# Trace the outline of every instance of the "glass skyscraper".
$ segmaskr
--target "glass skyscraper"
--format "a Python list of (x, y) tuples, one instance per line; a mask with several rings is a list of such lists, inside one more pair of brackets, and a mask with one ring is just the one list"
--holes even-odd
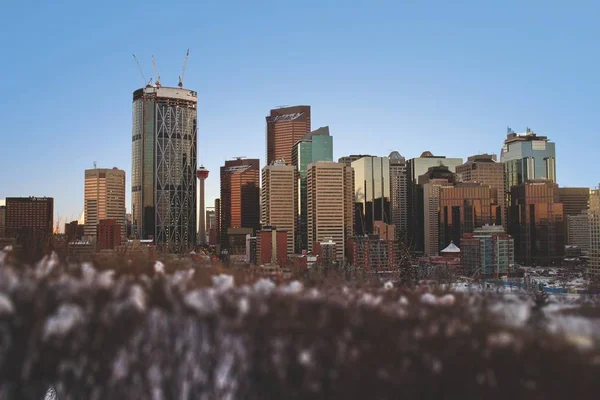
[(388, 157), (378, 157), (366, 156), (350, 163), (354, 169), (355, 177), (354, 187), (355, 191), (355, 225), (354, 230), (356, 235), (365, 235), (373, 233), (373, 222), (380, 221), (391, 224), (390, 181), (390, 162)]
[(330, 136), (329, 127), (325, 126), (313, 131), (306, 135), (299, 141), (295, 144), (292, 150), (292, 164), (298, 169), (298, 208), (297, 212), (298, 216), (296, 238), (296, 250), (298, 253), (308, 248), (307, 235), (307, 168), (310, 163), (322, 161), (333, 161), (333, 138)]
[(135, 91), (133, 95), (132, 166), (132, 201), (133, 235), (139, 239), (153, 239), (157, 246), (171, 252), (185, 251), (195, 244), (196, 228), (196, 200), (197, 134), (197, 93), (191, 90), (148, 85), (144, 88)]
[(549, 141), (547, 137), (543, 136), (537, 136), (533, 131), (528, 128), (524, 134), (518, 134), (508, 128), (507, 137), (502, 148), (500, 161), (505, 165), (506, 192), (510, 193), (512, 187), (517, 186), (526, 181), (538, 179), (546, 179), (556, 183), (555, 144)]

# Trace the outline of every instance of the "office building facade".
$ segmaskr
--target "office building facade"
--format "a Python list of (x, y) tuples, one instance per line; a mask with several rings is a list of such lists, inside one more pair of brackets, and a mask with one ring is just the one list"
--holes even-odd
[(25, 233), (31, 233), (37, 236), (50, 236), (53, 232), (53, 217), (54, 199), (47, 197), (7, 197), (5, 205), (6, 214), (5, 219), (5, 229), (7, 237), (16, 238)]
[(511, 203), (509, 227), (509, 232), (515, 241), (515, 258), (526, 265), (537, 264), (546, 264), (561, 260), (564, 254), (565, 236), (563, 206), (559, 201), (558, 185), (548, 180), (536, 180), (525, 182), (511, 189)]
[(125, 182), (126, 180), (125, 171), (115, 168), (109, 169), (85, 169), (84, 201), (84, 236), (96, 236), (97, 232), (97, 227), (100, 220), (111, 219), (116, 220), (122, 230), (121, 236), (126, 238), (126, 223), (125, 216), (126, 212), (125, 197)]
[(464, 272), (469, 275), (480, 274), (489, 277), (499, 278), (500, 276), (509, 274), (514, 263), (514, 240), (510, 235), (506, 234), (501, 226), (487, 226), (475, 229), (473, 233), (465, 233), (462, 238), (461, 255), (461, 262)]
[(97, 238), (96, 245), (96, 251), (107, 250), (113, 250), (122, 244), (122, 227), (117, 219), (101, 219), (97, 225), (97, 230), (96, 234)]
[(365, 235), (372, 234), (374, 229), (374, 221), (381, 221), (388, 224), (391, 224), (390, 180), (390, 165), (388, 157), (378, 157), (366, 156), (352, 162), (351, 165), (354, 170), (354, 177), (355, 221), (354, 229), (355, 235)]
[(220, 238), (221, 251), (227, 250), (230, 255), (245, 251), (245, 234), (254, 235), (260, 228), (260, 161), (256, 159), (248, 159), (238, 158), (234, 160), (226, 161), (224, 166), (220, 167), (220, 176), (221, 182), (219, 208), (220, 212), (219, 226), (221, 231)]
[(292, 149), (297, 142), (311, 132), (311, 110), (310, 106), (302, 105), (303, 106), (284, 107), (270, 110), (270, 115), (266, 117), (266, 165), (270, 165), (272, 162), (283, 160), (286, 164), (290, 164), (292, 159)]
[(440, 224), (439, 228), (440, 248), (444, 248), (452, 242), (459, 247), (461, 247), (461, 236), (466, 233), (471, 233), (477, 228), (487, 225), (493, 225), (495, 222), (496, 210), (494, 193), (490, 186), (474, 182), (468, 182), (466, 183), (457, 183), (452, 186), (444, 186), (440, 188), (439, 198)]
[(390, 196), (391, 222), (395, 227), (395, 234), (397, 239), (401, 239), (406, 243), (406, 236), (408, 225), (408, 185), (407, 164), (405, 158), (396, 151), (389, 154), (390, 173), (389, 171), (390, 181)]
[(297, 176), (296, 167), (292, 165), (286, 165), (282, 162), (276, 162), (263, 168), (262, 173), (261, 202), (261, 221), (263, 226), (274, 226), (279, 230), (286, 231), (287, 249), (287, 255), (294, 254), (295, 246), (295, 238), (297, 218), (297, 203), (298, 199), (297, 190), (298, 181)]
[(586, 187), (561, 187), (559, 190), (559, 195), (560, 201), (563, 205), (564, 216), (573, 216), (582, 214), (587, 214), (590, 206), (590, 189)]
[(589, 251), (590, 237), (590, 231), (589, 216), (587, 212), (576, 215), (566, 215), (566, 232), (567, 236), (566, 244), (570, 246), (576, 246), (581, 252), (586, 253)]
[(6, 237), (6, 206), (0, 206), (0, 238), (2, 238)]
[(135, 91), (133, 95), (132, 166), (132, 175), (131, 179), (132, 193), (133, 236), (137, 239), (153, 239), (157, 247), (175, 253), (188, 250), (196, 244), (196, 179), (197, 157), (197, 93), (191, 90), (148, 85), (144, 88)]
[(505, 166), (501, 163), (496, 162), (496, 155), (481, 154), (469, 157), (465, 163), (456, 167), (456, 177), (458, 182), (475, 182), (487, 185), (492, 189), (492, 195), (495, 203), (498, 207), (493, 217), (494, 224), (503, 226), (506, 232), (507, 226), (507, 213), (505, 183)]
[(330, 135), (329, 128), (326, 126), (311, 132), (294, 145), (292, 153), (292, 163), (296, 168), (298, 172), (297, 177), (298, 196), (297, 205), (297, 220), (295, 237), (297, 254), (307, 249), (307, 170), (310, 163), (321, 161), (329, 162), (333, 161), (333, 139)]
[(527, 127), (526, 133), (520, 134), (514, 132), (508, 127), (507, 137), (502, 148), (500, 161), (505, 165), (505, 191), (510, 194), (512, 187), (521, 185), (523, 182), (532, 180), (545, 179), (556, 183), (556, 167), (555, 144), (549, 141), (546, 136), (539, 136)]
[[(424, 233), (423, 186), (419, 182), (420, 177), (428, 174), (431, 169), (438, 172), (445, 169), (447, 174), (453, 175), (456, 171), (456, 167), (464, 163), (462, 158), (447, 158), (444, 156), (434, 156), (430, 151), (425, 151), (419, 157), (408, 160), (407, 165), (407, 218), (408, 222), (407, 235), (407, 242), (414, 252), (420, 253), (424, 253)], [(454, 176), (451, 181), (454, 182)]]
[(589, 260), (588, 265), (586, 272), (590, 275), (596, 278), (600, 277), (600, 212), (590, 211), (589, 218)]
[(338, 262), (344, 262), (345, 256), (345, 239), (353, 235), (354, 198), (353, 193), (354, 172), (353, 168), (341, 163), (325, 162), (309, 163), (307, 175), (307, 196), (308, 200), (307, 211), (308, 249), (312, 253), (315, 243), (329, 242), (336, 243), (336, 258)]

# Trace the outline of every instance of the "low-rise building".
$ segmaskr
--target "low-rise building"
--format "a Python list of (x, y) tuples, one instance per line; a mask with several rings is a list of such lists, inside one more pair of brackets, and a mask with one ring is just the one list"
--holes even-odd
[(478, 274), (497, 277), (510, 273), (510, 269), (514, 263), (514, 240), (510, 235), (505, 234), (502, 226), (487, 226), (477, 229), (471, 234), (464, 234), (461, 243), (461, 261), (464, 272), (468, 274)]

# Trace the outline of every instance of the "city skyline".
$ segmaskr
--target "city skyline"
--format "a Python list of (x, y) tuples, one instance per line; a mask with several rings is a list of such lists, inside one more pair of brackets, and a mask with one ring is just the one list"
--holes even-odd
[[(61, 216), (62, 223), (78, 219), (83, 208), (84, 185), (79, 175), (96, 161), (100, 167), (117, 167), (127, 172), (127, 212), (131, 214), (131, 92), (143, 86), (131, 52), (137, 53), (147, 78), (151, 76), (151, 54), (155, 55), (163, 84), (176, 87), (187, 46), (191, 49), (184, 87), (198, 91), (198, 163), (215, 172), (226, 160), (241, 154), (264, 161), (265, 114), (280, 105), (310, 104), (312, 108), (312, 127), (329, 125), (336, 136), (335, 158), (359, 152), (381, 157), (396, 149), (408, 160), (428, 150), (437, 155), (463, 158), (480, 153), (500, 154), (506, 125), (522, 133), (527, 126), (557, 143), (557, 181), (560, 186), (595, 187), (600, 179), (596, 165), (583, 165), (584, 158), (594, 159), (593, 146), (582, 146), (571, 138), (575, 135), (594, 141), (594, 98), (599, 82), (594, 70), (599, 55), (589, 51), (600, 28), (593, 22), (597, 3), (575, 9), (527, 6), (516, 8), (478, 4), (430, 7), (384, 4), (377, 8), (358, 5), (341, 9), (332, 5), (314, 4), (299, 13), (316, 20), (306, 32), (285, 28), (284, 21), (264, 27), (265, 9), (273, 17), (287, 12), (268, 4), (257, 6), (193, 5), (189, 14), (205, 15), (200, 24), (166, 20), (164, 25), (195, 39), (181, 42), (162, 36), (151, 42), (129, 22), (141, 9), (133, 3), (121, 6), (117, 16), (106, 6), (65, 7), (44, 5), (30, 10), (15, 2), (7, 7), (8, 19), (0, 30), (5, 50), (10, 57), (33, 62), (2, 63), (0, 71), (7, 79), (6, 91), (32, 95), (27, 110), (15, 107), (8, 98), (1, 100), (4, 132), (19, 132), (8, 136), (10, 152), (0, 162), (0, 199), (13, 196), (46, 196), (55, 198), (55, 217)], [(280, 57), (273, 49), (301, 39), (308, 44), (300, 56)], [(219, 193), (219, 181), (207, 179), (206, 204), (212, 204)], [(108, 18), (113, 23), (110, 31), (98, 28), (80, 29), (84, 18), (90, 24)], [(25, 23), (36, 28), (16, 37), (12, 33)], [(79, 101), (82, 87), (96, 94), (91, 100)], [(35, 171), (44, 165), (56, 172), (47, 177)], [(35, 160), (15, 169), (18, 160)], [(239, 35), (242, 30), (253, 31), (252, 38)], [(95, 146), (88, 146), (89, 141), (104, 139)], [(560, 33), (551, 28), (560, 22)], [(73, 18), (76, 11), (87, 17)], [(37, 42), (35, 55), (28, 53)], [(248, 12), (258, 18), (243, 18)], [(108, 80), (112, 90), (104, 90)]]

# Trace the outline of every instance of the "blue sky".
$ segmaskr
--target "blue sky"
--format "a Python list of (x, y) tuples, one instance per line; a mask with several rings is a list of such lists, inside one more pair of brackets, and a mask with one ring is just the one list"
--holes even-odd
[(98, 2), (67, 1), (37, 2), (23, 0), (3, 4), (0, 38), (2, 95), (0, 99), (0, 197), (37, 195), (55, 197), (55, 214), (64, 220), (76, 219), (83, 209), (83, 177), (85, 168), (117, 166), (127, 171), (129, 210), (129, 175), (131, 168), (131, 93), (143, 83), (131, 53), (136, 53), (148, 78), (152, 75), (151, 56), (155, 55), (163, 85), (176, 85), (186, 49), (191, 48), (185, 84), (198, 92), (199, 159), (213, 174), (207, 179), (207, 205), (212, 203), (219, 193), (218, 168), (227, 159), (237, 155), (265, 159), (265, 118), (270, 108), (281, 105), (311, 104), (314, 129), (328, 124), (334, 137), (334, 157), (360, 152), (383, 156), (396, 149), (409, 159), (428, 149), (437, 155), (465, 157), (480, 152), (499, 153), (508, 126), (521, 133), (527, 127), (556, 141), (558, 178), (560, 186), (596, 186), (600, 180), (600, 167), (595, 161), (600, 150), (599, 130), (600, 54), (600, 2), (504, 1), (493, 5), (480, 1), (306, 1), (294, 3), (280, 1)]

